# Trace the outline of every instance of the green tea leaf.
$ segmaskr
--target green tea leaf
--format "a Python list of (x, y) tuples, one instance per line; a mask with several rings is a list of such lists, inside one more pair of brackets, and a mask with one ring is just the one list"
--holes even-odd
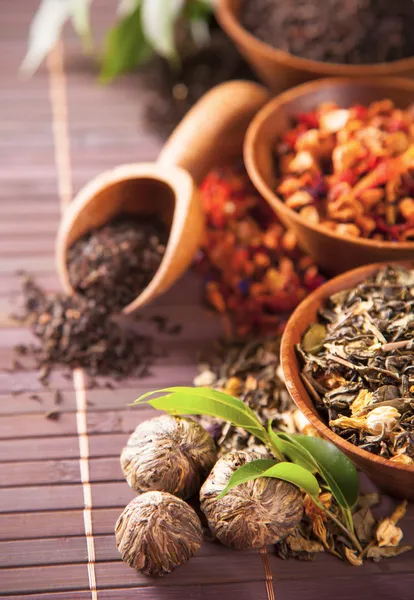
[(301, 466), (292, 463), (284, 462), (279, 462), (264, 470), (263, 458), (253, 462), (244, 465), (232, 474), (227, 486), (218, 497), (222, 497), (233, 488), (243, 483), (262, 477), (269, 477), (283, 480), (293, 484), (306, 492), (312, 497), (317, 497), (319, 492), (319, 484), (314, 476)]
[(177, 52), (175, 42), (175, 27), (177, 19), (183, 9), (185, 3), (184, 0), (142, 0), (142, 26), (144, 35), (149, 44), (153, 47), (158, 54), (170, 60), (177, 58)]
[(348, 509), (353, 507), (358, 499), (359, 491), (358, 481), (356, 469), (352, 462), (335, 446), (331, 443), (316, 437), (297, 434), (293, 434), (288, 437), (298, 443), (309, 452), (317, 463), (320, 473), (329, 486), (331, 491), (339, 504), (344, 508)]
[(42, 0), (38, 9), (30, 25), (28, 47), (26, 55), (20, 67), (20, 71), (28, 75), (34, 74), (37, 69), (49, 52), (55, 45), (60, 36), (63, 26), (70, 16), (71, 12), (72, 0)]
[(101, 82), (105, 83), (109, 82), (121, 73), (129, 71), (138, 66), (148, 61), (152, 55), (152, 49), (143, 35), (141, 19), (141, 10), (140, 5), (137, 5), (134, 11), (127, 15), (113, 28), (109, 32), (107, 36), (105, 52), (100, 77)]
[(247, 463), (242, 466), (233, 473), (226, 487), (216, 498), (221, 498), (231, 489), (241, 484), (255, 479), (260, 476), (270, 468), (278, 463), (274, 460), (268, 459), (257, 459), (257, 460)]
[(327, 333), (327, 329), (323, 324), (315, 323), (308, 329), (303, 338), (302, 342), (302, 346), (303, 350), (312, 354), (317, 353), (322, 347), (323, 340), (325, 339)]
[(71, 16), (74, 29), (81, 39), (85, 50), (89, 52), (93, 49), (93, 40), (90, 22), (90, 5), (92, 0), (72, 0), (71, 5)]
[[(209, 388), (173, 387), (146, 393), (133, 403), (147, 402), (156, 409), (165, 411), (172, 414), (193, 415), (206, 415), (225, 420), (236, 426), (241, 427), (265, 443), (267, 442), (267, 434), (265, 429), (261, 424), (253, 411), (240, 400), (228, 394)], [(154, 399), (149, 399), (152, 395), (166, 393), (168, 394)]]
[(292, 461), (292, 462), (301, 466), (312, 473), (318, 473), (318, 465), (309, 452), (302, 446), (298, 443), (294, 442), (287, 434), (281, 433), (276, 433), (272, 430), (270, 422), (269, 425), (268, 432), (272, 441), (280, 451), (284, 455)]

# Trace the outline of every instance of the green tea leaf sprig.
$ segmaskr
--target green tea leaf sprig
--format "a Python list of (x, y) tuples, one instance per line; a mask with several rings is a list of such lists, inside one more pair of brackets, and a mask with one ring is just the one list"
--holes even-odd
[[(224, 420), (251, 433), (270, 450), (277, 460), (260, 459), (244, 465), (232, 474), (227, 486), (219, 495), (222, 496), (235, 486), (262, 477), (272, 477), (285, 480), (295, 485), (307, 493), (315, 504), (344, 532), (359, 552), (363, 551), (354, 533), (351, 509), (355, 504), (359, 495), (356, 469), (350, 460), (331, 443), (316, 437), (273, 431), (270, 422), (267, 431), (253, 411), (239, 399), (228, 394), (209, 388), (197, 388), (177, 386), (149, 392), (137, 399), (134, 404), (147, 403), (159, 410), (163, 410), (172, 415), (206, 415)], [(342, 511), (344, 523), (340, 520), (319, 501), (320, 486), (316, 475), (320, 477), (334, 497)]]
[[(175, 66), (180, 64), (177, 42), (177, 32), (179, 28), (189, 32), (198, 47), (210, 42), (209, 22), (214, 9), (214, 0), (119, 0), (116, 22), (107, 32), (103, 53), (100, 81), (106, 83), (123, 73), (145, 64), (155, 53), (163, 57)], [(32, 76), (62, 35), (64, 24), (70, 22), (81, 40), (85, 51), (91, 53), (93, 49), (93, 42), (91, 26), (91, 0), (41, 0), (30, 26), (27, 52), (20, 68), (21, 73)]]

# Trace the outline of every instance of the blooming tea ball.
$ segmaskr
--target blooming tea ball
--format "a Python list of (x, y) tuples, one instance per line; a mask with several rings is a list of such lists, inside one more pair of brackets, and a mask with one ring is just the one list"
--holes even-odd
[(217, 458), (217, 452), (214, 440), (206, 430), (198, 423), (191, 419), (175, 416), (164, 415), (141, 423), (135, 430), (121, 454), (121, 466), (128, 483), (131, 487), (139, 492), (146, 492), (151, 490), (168, 492), (186, 499), (198, 492), (202, 483), (210, 471)]
[(218, 460), (200, 491), (201, 508), (207, 518), (209, 527), (215, 537), (225, 545), (242, 550), (254, 548), (261, 548), (269, 544), (274, 544), (288, 534), (301, 521), (303, 510), (303, 502), (300, 490), (295, 486), (282, 480), (270, 478), (261, 478), (244, 483), (232, 489), (222, 498), (217, 499), (217, 495), (225, 488), (232, 474), (244, 464), (264, 457), (257, 452), (233, 451)]
[(147, 575), (160, 576), (170, 573), (176, 568), (188, 562), (200, 547), (203, 535), (202, 527), (199, 518), (193, 509), (182, 500), (168, 493), (152, 491), (143, 494), (137, 497), (129, 503), (120, 516), (115, 526), (116, 544), (123, 561), (133, 568), (142, 572)]

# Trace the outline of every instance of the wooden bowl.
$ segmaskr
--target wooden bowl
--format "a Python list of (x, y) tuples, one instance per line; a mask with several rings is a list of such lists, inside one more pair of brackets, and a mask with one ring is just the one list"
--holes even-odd
[(231, 161), (239, 157), (247, 127), (253, 117), (269, 98), (268, 90), (256, 83), (245, 81), (230, 81), (217, 86), (208, 92), (195, 104), (172, 134), (160, 154), (157, 163), (136, 163), (118, 166), (99, 175), (80, 190), (75, 199), (70, 203), (62, 217), (56, 241), (56, 260), (59, 276), (66, 293), (73, 293), (69, 277), (67, 262), (68, 251), (72, 244), (87, 232), (103, 225), (119, 214), (155, 214), (169, 227), (169, 238), (162, 261), (152, 280), (123, 311), (127, 315), (147, 304), (168, 289), (188, 268), (200, 244), (204, 229), (204, 216), (199, 196), (198, 186), (213, 166)]
[[(300, 373), (301, 368), (294, 346), (300, 342), (309, 325), (317, 321), (317, 311), (331, 295), (342, 290), (351, 288), (374, 273), (385, 264), (381, 263), (358, 268), (338, 276), (324, 284), (308, 296), (296, 309), (291, 316), (286, 326), (281, 343), (281, 363), (288, 391), (296, 405), (299, 409), (315, 428), (321, 436), (332, 442), (341, 450), (382, 489), (391, 495), (414, 501), (414, 466), (393, 463), (382, 457), (375, 455), (352, 444), (333, 432), (323, 421), (312, 400), (301, 380)], [(414, 269), (414, 261), (405, 265)]]
[(240, 7), (240, 0), (219, 0), (216, 11), (218, 20), (222, 27), (233, 41), (240, 52), (260, 78), (274, 91), (279, 92), (293, 86), (309, 80), (330, 76), (339, 76), (357, 78), (395, 76), (414, 77), (414, 57), (405, 58), (401, 60), (370, 65), (352, 65), (322, 62), (299, 57), (271, 46), (261, 41), (249, 32), (241, 25), (239, 17)]
[(246, 167), (250, 177), (257, 189), (273, 208), (282, 222), (296, 233), (299, 244), (314, 258), (316, 262), (326, 273), (335, 274), (366, 264), (377, 262), (406, 260), (414, 257), (414, 242), (388, 242), (343, 236), (306, 221), (296, 212), (288, 208), (282, 200), (275, 192), (276, 182), (273, 151), (276, 139), (289, 128), (291, 119), (298, 113), (308, 111), (325, 101), (333, 101), (343, 108), (356, 103), (367, 104), (373, 101), (388, 98), (394, 101), (397, 106), (405, 107), (414, 101), (414, 81), (397, 78), (357, 80), (329, 78), (304, 84), (281, 94), (266, 105), (260, 110), (249, 126), (245, 140), (244, 153)]

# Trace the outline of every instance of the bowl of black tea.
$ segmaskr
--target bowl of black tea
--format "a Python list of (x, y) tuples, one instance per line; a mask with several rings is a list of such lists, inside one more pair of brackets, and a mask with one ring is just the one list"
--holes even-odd
[(349, 271), (327, 282), (305, 299), (292, 315), (287, 324), (281, 346), (282, 366), (288, 390), (298, 407), (322, 436), (330, 440), (342, 450), (381, 487), (390, 494), (414, 500), (414, 263), (399, 264), (373, 264)]

